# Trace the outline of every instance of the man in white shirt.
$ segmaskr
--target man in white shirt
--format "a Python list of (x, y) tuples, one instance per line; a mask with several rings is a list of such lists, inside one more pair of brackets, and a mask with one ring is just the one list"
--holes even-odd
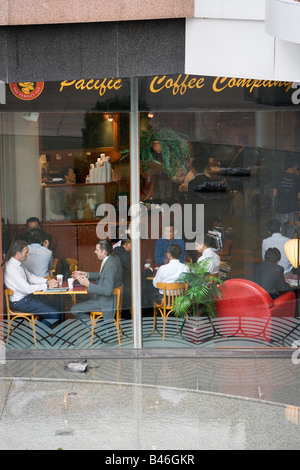
[(55, 279), (47, 280), (45, 278), (37, 276), (28, 271), (24, 265), (28, 255), (29, 251), (27, 242), (23, 240), (16, 240), (12, 245), (10, 251), (11, 257), (7, 263), (4, 270), (4, 282), (7, 288), (13, 289), (13, 295), (10, 296), (10, 302), (12, 303), (15, 310), (26, 313), (32, 313), (41, 317), (40, 319), (42, 323), (50, 327), (52, 323), (48, 321), (49, 319), (57, 321), (60, 317), (60, 315), (58, 311), (52, 307), (41, 302), (34, 297), (33, 292), (47, 289), (47, 287), (58, 287), (58, 283)]
[[(170, 245), (167, 251), (167, 259), (170, 261), (166, 264), (161, 266), (157, 271), (155, 278), (153, 280), (153, 284), (155, 288), (158, 283), (172, 283), (176, 282), (180, 275), (185, 272), (189, 272), (189, 267), (179, 261), (182, 252), (182, 248), (178, 245), (174, 243), (174, 244)], [(159, 294), (161, 294), (164, 292), (160, 289)]]
[(278, 264), (284, 268), (284, 275), (292, 271), (293, 267), (289, 261), (285, 252), (284, 247), (285, 243), (287, 243), (290, 239), (286, 237), (281, 234), (281, 223), (278, 219), (274, 219), (267, 222), (267, 227), (271, 235), (271, 237), (264, 239), (262, 243), (262, 258), (264, 261), (266, 251), (270, 248), (276, 248), (280, 251), (281, 255), (281, 259), (279, 260)]
[(198, 250), (201, 254), (202, 255), (198, 258), (197, 262), (199, 262), (205, 259), (210, 258), (210, 264), (208, 270), (209, 274), (218, 274), (220, 267), (220, 258), (218, 254), (211, 248), (211, 238), (207, 235), (204, 236), (204, 241), (202, 244), (196, 241), (195, 246), (197, 252)]
[(43, 245), (43, 233), (39, 230), (35, 230), (30, 232), (28, 249), (29, 247), (29, 253), (27, 258), (24, 262), (24, 266), (33, 274), (37, 276), (42, 277), (49, 276), (49, 269), (51, 269), (53, 265), (53, 260), (52, 251), (47, 248)]

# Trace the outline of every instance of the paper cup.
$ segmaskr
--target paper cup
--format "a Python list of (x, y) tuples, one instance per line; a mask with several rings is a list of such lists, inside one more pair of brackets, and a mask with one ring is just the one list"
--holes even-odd
[(73, 290), (74, 284), (74, 279), (72, 278), (68, 278), (68, 288), (69, 290)]
[(59, 284), (59, 287), (61, 287), (63, 282), (63, 275), (57, 275), (56, 278)]

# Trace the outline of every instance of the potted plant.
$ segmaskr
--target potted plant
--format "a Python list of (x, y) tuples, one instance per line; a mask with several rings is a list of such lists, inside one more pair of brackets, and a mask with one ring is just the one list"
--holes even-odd
[(178, 278), (177, 282), (183, 282), (188, 284), (186, 293), (175, 300), (173, 309), (174, 315), (185, 319), (185, 323), (183, 329), (183, 335), (189, 341), (198, 343), (201, 338), (205, 338), (208, 333), (211, 337), (211, 327), (213, 328), (211, 319), (216, 316), (216, 299), (221, 297), (221, 291), (219, 286), (224, 282), (216, 276), (212, 276), (208, 271), (211, 259), (207, 258), (197, 263), (187, 263), (191, 272), (184, 273)]
[(142, 130), (140, 134), (140, 147), (141, 163), (145, 171), (149, 171), (151, 161), (162, 165), (167, 174), (171, 179), (175, 179), (176, 173), (181, 165), (185, 171), (186, 169), (186, 160), (191, 158), (188, 144), (185, 136), (176, 132), (170, 128), (166, 127), (156, 131), (152, 129), (148, 130)]
[[(150, 169), (150, 164), (155, 163), (161, 165), (170, 179), (174, 180), (177, 172), (181, 165), (186, 172), (186, 160), (189, 160), (191, 157), (188, 143), (184, 135), (179, 133), (168, 127), (166, 127), (156, 131), (152, 129), (144, 130), (140, 131), (140, 154), (142, 171), (148, 173)], [(121, 151), (122, 156), (121, 161), (128, 157), (130, 152), (128, 149)]]

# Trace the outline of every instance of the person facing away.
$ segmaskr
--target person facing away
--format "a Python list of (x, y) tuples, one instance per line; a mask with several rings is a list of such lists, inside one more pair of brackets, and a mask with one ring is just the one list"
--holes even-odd
[[(180, 262), (181, 252), (182, 252), (181, 245), (173, 244), (168, 247), (167, 254), (168, 263), (159, 267), (155, 276), (153, 280), (153, 285), (156, 289), (158, 283), (172, 283), (176, 282), (180, 275), (185, 272), (189, 272), (189, 267), (184, 264)], [(161, 290), (159, 290), (159, 294), (162, 294), (164, 292)]]
[(163, 264), (168, 263), (167, 253), (169, 246), (175, 243), (181, 247), (181, 252), (180, 261), (182, 264), (185, 260), (185, 245), (183, 239), (176, 238), (177, 232), (174, 227), (174, 223), (171, 222), (163, 227), (163, 237), (157, 240), (155, 246), (155, 263), (159, 265)]
[(284, 245), (291, 239), (287, 237), (284, 237), (281, 233), (281, 222), (277, 219), (272, 219), (267, 223), (267, 227), (271, 235), (271, 236), (263, 240), (262, 245), (262, 259), (265, 259), (265, 254), (268, 248), (274, 247), (280, 250), (281, 258), (277, 264), (284, 268), (284, 274), (288, 273), (292, 271), (293, 267), (288, 259), (284, 249)]
[(94, 272), (74, 271), (71, 276), (78, 281), (83, 286), (87, 288), (89, 294), (94, 294), (94, 296), (88, 300), (73, 305), (71, 309), (71, 313), (86, 326), (89, 328), (90, 312), (95, 311), (102, 312), (104, 322), (113, 322), (116, 305), (116, 296), (111, 294), (115, 288), (122, 286), (122, 266), (119, 258), (113, 254), (113, 247), (109, 240), (99, 240), (96, 244), (95, 253), (99, 261), (102, 261), (100, 271)]
[(279, 249), (274, 247), (272, 248), (268, 248), (266, 252), (264, 261), (257, 263), (253, 266), (253, 270), (251, 280), (265, 289), (273, 299), (274, 299), (285, 292), (292, 290), (290, 286), (285, 280), (284, 275), (284, 271), (283, 267), (278, 265), (281, 255)]
[(8, 261), (4, 270), (4, 282), (6, 287), (13, 290), (13, 294), (9, 298), (15, 310), (27, 313), (32, 313), (38, 315), (42, 323), (48, 326), (51, 326), (50, 319), (57, 321), (60, 317), (59, 312), (54, 308), (36, 299), (32, 292), (44, 290), (48, 288), (58, 287), (58, 283), (55, 279), (47, 280), (45, 278), (37, 276), (31, 273), (24, 265), (29, 253), (29, 250), (27, 242), (23, 240), (16, 240), (12, 245), (10, 251), (11, 258)]
[(294, 230), (292, 223), (297, 215), (299, 209), (300, 191), (300, 178), (296, 173), (298, 169), (298, 163), (296, 157), (290, 156), (286, 158), (285, 163), (284, 171), (276, 175), (273, 187), (273, 194), (275, 209), (275, 218), (281, 221), (282, 235), (287, 237), (292, 238)]
[(37, 276), (42, 277), (49, 276), (49, 271), (53, 266), (53, 260), (52, 251), (45, 246), (49, 246), (49, 241), (44, 239), (43, 231), (37, 230), (32, 230), (29, 234), (29, 253), (27, 258), (24, 262), (24, 265), (29, 271)]
[(122, 310), (131, 310), (131, 240), (128, 236), (128, 238), (121, 240), (121, 246), (114, 247), (113, 254), (119, 257), (122, 267), (123, 274), (122, 278), (123, 286), (123, 295)]
[(199, 262), (205, 259), (210, 258), (210, 264), (208, 270), (209, 274), (218, 274), (220, 267), (220, 259), (219, 255), (215, 252), (211, 246), (211, 239), (212, 238), (205, 234), (203, 243), (199, 243), (197, 240), (195, 243), (195, 248), (197, 252), (200, 252), (200, 256), (197, 260), (197, 262)]
[(26, 220), (26, 232), (22, 233), (19, 238), (28, 242), (29, 244), (30, 233), (34, 230), (39, 230), (43, 233), (43, 238), (49, 240), (50, 245), (52, 245), (52, 235), (45, 232), (41, 229), (41, 224), (40, 220), (36, 217), (31, 217)]

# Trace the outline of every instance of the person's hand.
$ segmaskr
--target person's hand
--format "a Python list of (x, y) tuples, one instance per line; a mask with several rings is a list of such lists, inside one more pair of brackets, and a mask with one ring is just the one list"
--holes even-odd
[(78, 281), (82, 286), (87, 287), (89, 286), (90, 282), (87, 278), (85, 274), (87, 273), (83, 273), (83, 275), (79, 273), (78, 273), (76, 277), (76, 278)]
[(49, 279), (47, 283), (49, 288), (54, 288), (59, 286), (59, 284), (57, 280), (55, 279)]
[(78, 276), (82, 277), (86, 277), (87, 279), (87, 272), (77, 271), (73, 271), (72, 274), (72, 278), (79, 280), (78, 277)]

